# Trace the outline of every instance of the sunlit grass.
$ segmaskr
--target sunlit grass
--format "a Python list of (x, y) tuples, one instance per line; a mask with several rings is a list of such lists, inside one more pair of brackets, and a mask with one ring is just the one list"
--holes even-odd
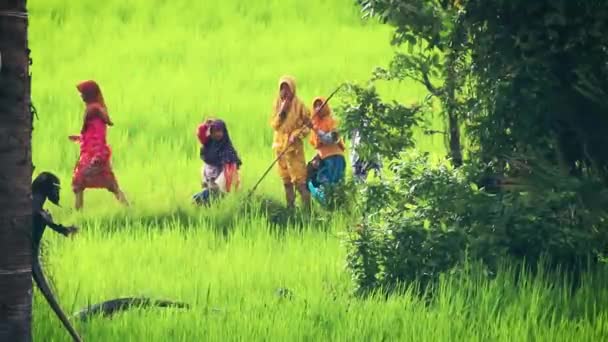
[[(168, 309), (134, 310), (118, 315), (113, 319), (96, 318), (87, 322), (77, 322), (78, 328), (88, 340), (317, 340), (364, 341), (373, 340), (444, 341), (451, 340), (484, 341), (542, 340), (553, 341), (598, 341), (607, 336), (605, 304), (608, 298), (604, 285), (608, 275), (602, 272), (586, 279), (581, 292), (572, 297), (558, 276), (541, 275), (535, 278), (524, 276), (525, 281), (516, 284), (513, 270), (500, 271), (498, 279), (489, 281), (481, 277), (445, 278), (438, 296), (432, 303), (426, 303), (409, 292), (399, 297), (359, 299), (352, 297), (349, 276), (343, 269), (344, 255), (338, 238), (332, 233), (322, 233), (317, 230), (289, 231), (282, 234), (272, 233), (261, 218), (243, 222), (228, 241), (213, 232), (210, 226), (184, 227), (176, 223), (163, 226), (123, 226), (124, 231), (110, 234), (102, 227), (94, 224), (78, 239), (55, 246), (49, 269), (58, 279), (60, 296), (71, 312), (87, 305), (116, 297), (140, 295), (184, 301), (194, 306), (191, 310)], [(59, 340), (66, 334), (59, 329), (58, 322), (38, 299), (36, 332), (38, 336), (51, 336)], [(287, 289), (291, 297), (280, 296), (280, 289)], [(340, 229), (343, 223), (336, 221), (331, 231)]]

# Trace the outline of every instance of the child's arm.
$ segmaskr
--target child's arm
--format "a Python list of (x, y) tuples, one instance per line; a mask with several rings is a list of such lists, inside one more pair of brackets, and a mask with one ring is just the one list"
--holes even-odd
[(271, 126), (274, 130), (278, 130), (281, 126), (282, 125), (287, 113), (286, 112), (285, 105), (286, 107), (286, 101), (280, 102), (282, 100), (278, 99), (275, 103), (273, 110), (274, 111), (271, 122)]
[(291, 134), (291, 139), (300, 139), (308, 135), (310, 131), (309, 125), (310, 121), (310, 114), (309, 110), (304, 107), (303, 107), (299, 114), (300, 114), (298, 121), (298, 124), (299, 128), (296, 128)]
[(46, 225), (55, 231), (65, 236), (68, 236), (77, 232), (78, 230), (77, 228), (72, 226), (68, 227), (66, 227), (60, 224), (55, 223), (50, 213), (44, 209), (39, 212), (41, 216)]
[(204, 145), (208, 142), (209, 138), (209, 129), (210, 127), (208, 123), (206, 123), (199, 125), (196, 134), (200, 143)]
[(68, 135), (69, 140), (76, 143), (80, 143), (81, 141), (81, 135), (70, 135), (69, 137)]
[(274, 130), (278, 130), (282, 124), (282, 121), (284, 120), (281, 119), (279, 114), (275, 114), (272, 119), (271, 122), (271, 126)]
[(303, 107), (301, 113), (300, 112), (301, 123), (302, 125), (300, 131), (300, 136), (305, 137), (303, 136), (307, 136), (310, 132), (310, 128), (309, 126), (311, 123), (311, 118), (310, 111), (305, 107)]

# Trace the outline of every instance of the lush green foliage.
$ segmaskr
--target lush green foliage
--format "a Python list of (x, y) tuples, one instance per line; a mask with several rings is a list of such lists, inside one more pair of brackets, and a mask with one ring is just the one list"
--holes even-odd
[(469, 180), (479, 177), (480, 172), (471, 166), (453, 169), (447, 164), (432, 165), (426, 156), (408, 154), (391, 165), (394, 178), (369, 185), (362, 200), (365, 215), (362, 224), (350, 233), (349, 266), (353, 271), (359, 293), (380, 288), (386, 290), (416, 282), (423, 288), (438, 281), (441, 274), (452, 270), (469, 259), (482, 261), (487, 275), (495, 275), (499, 260), (526, 261), (528, 266), (535, 266), (543, 259), (546, 267), (579, 272), (587, 267), (591, 257), (605, 252), (608, 231), (604, 230), (602, 216), (595, 215), (580, 201), (576, 192), (561, 189), (530, 193), (517, 191), (490, 193)]
[[(465, 48), (466, 36), (462, 22), (462, 11), (450, 1), (421, 0), (411, 1), (395, 1), (358, 0), (366, 15), (377, 15), (382, 22), (388, 23), (396, 27), (391, 44), (395, 46), (407, 46), (407, 53), (397, 52), (388, 68), (378, 68), (374, 73), (373, 80), (383, 80), (414, 81), (425, 87), (428, 97), (437, 97), (441, 105), (440, 113), (443, 118), (445, 129), (444, 135), (450, 158), (454, 166), (460, 166), (463, 162), (463, 156), (460, 126), (461, 119), (466, 113), (462, 111), (462, 101), (461, 97), (466, 79), (460, 75), (467, 70)], [(435, 85), (436, 80), (441, 81)]]
[[(360, 0), (364, 12), (396, 27), (392, 45), (408, 44), (411, 53), (398, 53), (387, 69), (376, 70), (372, 80), (413, 80), (425, 86), (430, 95), (439, 97), (448, 122), (450, 155), (453, 165), (458, 166), (459, 130), (464, 123), (471, 153), (464, 166), (456, 170), (430, 164), (428, 160), (404, 158), (398, 154), (413, 146), (411, 133), (420, 122), (412, 120), (412, 112), (402, 111), (400, 116), (406, 123), (393, 120), (364, 121), (383, 108), (404, 108), (397, 103), (387, 106), (377, 97), (357, 95), (342, 111), (344, 116), (365, 124), (369, 144), (359, 149), (368, 156), (378, 153), (393, 161), (393, 177), (381, 183), (366, 186), (361, 204), (364, 215), (359, 229), (351, 236), (349, 263), (361, 292), (381, 287), (387, 290), (405, 283), (421, 282), (423, 286), (436, 282), (441, 273), (452, 270), (467, 257), (482, 261), (492, 274), (497, 261), (502, 257), (535, 266), (542, 255), (547, 255), (548, 266), (565, 268), (578, 273), (588, 261), (595, 262), (608, 250), (607, 211), (593, 202), (606, 203), (606, 141), (605, 99), (601, 96), (607, 85), (592, 75), (605, 75), (608, 40), (598, 32), (608, 23), (608, 5), (598, 2), (564, 1), (420, 1)], [(441, 86), (433, 85), (433, 78), (442, 78)], [(401, 134), (384, 134), (401, 129)]]
[(397, 158), (403, 149), (414, 147), (414, 129), (422, 123), (420, 113), (421, 105), (406, 107), (396, 102), (390, 103), (383, 103), (374, 85), (365, 86), (349, 85), (348, 92), (349, 97), (344, 100), (346, 104), (339, 108), (343, 123), (340, 128), (346, 136), (355, 130), (359, 132), (361, 140), (366, 143), (357, 146), (357, 152), (364, 158), (371, 158), (376, 154), (386, 158)]
[(474, 89), (475, 101), (469, 112), (471, 138), (478, 143), (482, 159), (493, 160), (515, 153), (541, 153), (555, 164), (567, 167), (574, 174), (585, 172), (600, 172), (607, 180), (608, 153), (604, 147), (608, 143), (605, 93), (608, 88), (608, 66), (605, 61), (608, 56), (608, 39), (604, 33), (608, 28), (608, 6), (602, 1), (572, 1), (568, 0), (527, 2), (494, 0), (496, 1), (466, 1), (465, 20), (469, 35), (468, 49), (471, 56), (470, 72), (475, 76)]

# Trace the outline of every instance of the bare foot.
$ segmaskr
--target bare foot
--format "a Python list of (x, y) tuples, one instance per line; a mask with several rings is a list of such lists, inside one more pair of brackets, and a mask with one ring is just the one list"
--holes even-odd
[(118, 201), (125, 206), (128, 207), (130, 206), (130, 204), (125, 195), (121, 190), (118, 190), (116, 194), (115, 195)]
[(77, 192), (79, 193), (75, 193), (75, 207), (76, 211), (81, 211), (81, 210), (83, 206), (83, 200), (84, 200), (83, 196), (83, 192)]

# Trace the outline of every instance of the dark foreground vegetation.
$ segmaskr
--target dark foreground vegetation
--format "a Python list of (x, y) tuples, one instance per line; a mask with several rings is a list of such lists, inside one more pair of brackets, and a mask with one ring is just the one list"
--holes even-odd
[[(441, 274), (461, 269), (467, 261), (480, 261), (488, 278), (495, 276), (498, 263), (507, 260), (536, 270), (541, 257), (545, 270), (566, 272), (576, 288), (585, 270), (601, 266), (608, 246), (607, 203), (608, 191), (608, 99), (608, 38), (604, 33), (608, 28), (608, 4), (600, 1), (541, 0), (537, 1), (485, 0), (441, 1), (415, 0), (409, 1), (359, 0), (364, 13), (396, 27), (392, 44), (407, 49), (408, 53), (398, 53), (388, 67), (376, 70), (369, 84), (350, 86), (351, 97), (341, 109), (346, 131), (364, 123), (361, 134), (370, 144), (360, 147), (359, 153), (366, 156), (380, 154), (391, 161), (392, 178), (367, 185), (360, 200), (361, 220), (350, 236), (348, 262), (360, 292), (381, 289), (389, 291), (405, 284), (417, 283), (423, 287), (436, 283)], [(445, 139), (450, 155), (439, 161), (407, 151), (414, 149), (413, 130), (419, 129), (438, 107), (445, 124)], [(375, 90), (374, 82), (416, 80), (428, 90), (427, 101), (410, 106), (383, 102)]]

